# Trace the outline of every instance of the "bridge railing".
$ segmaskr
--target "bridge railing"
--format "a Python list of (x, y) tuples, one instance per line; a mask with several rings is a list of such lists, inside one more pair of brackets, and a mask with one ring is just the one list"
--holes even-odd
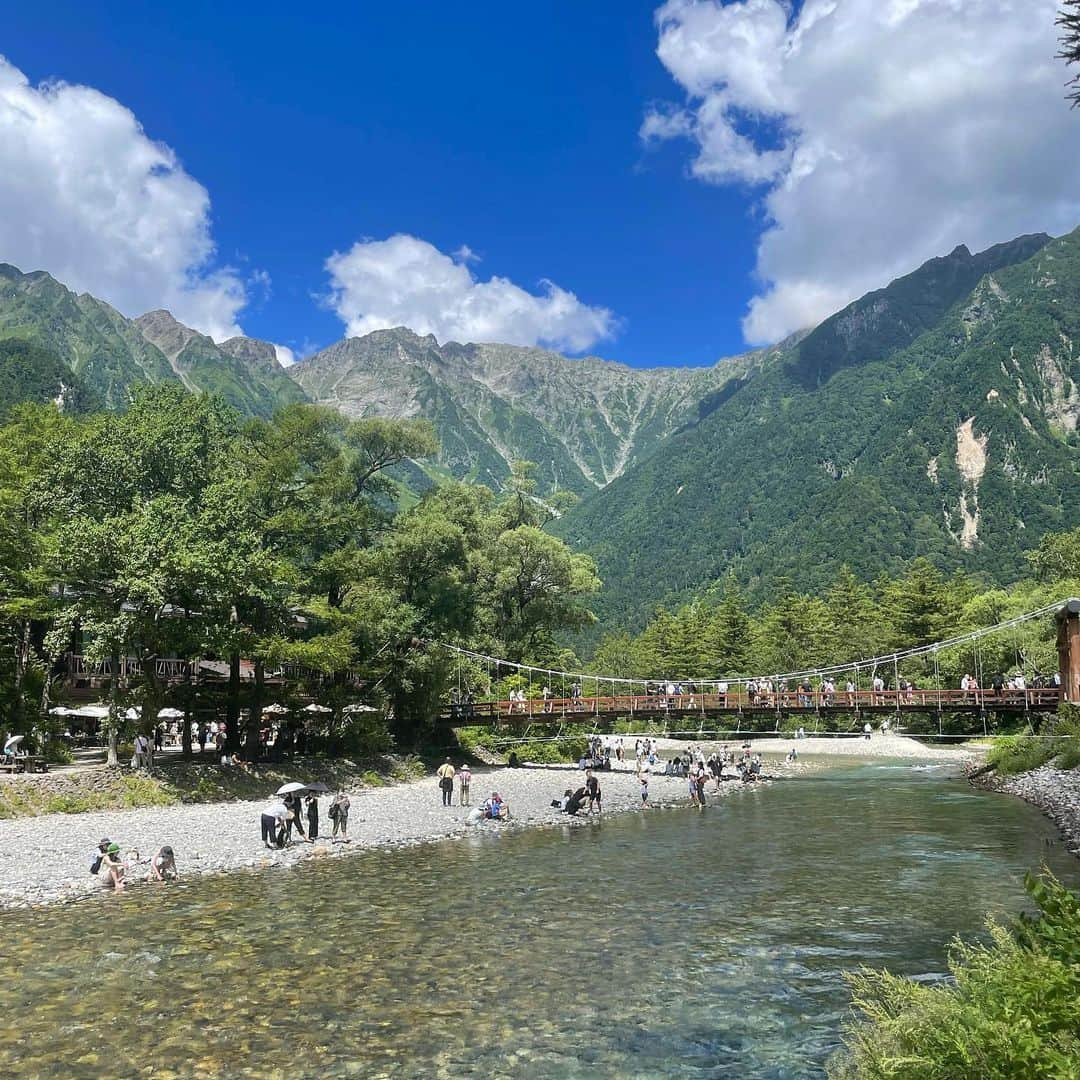
[(991, 710), (1040, 711), (1055, 708), (1062, 698), (1059, 688), (1003, 689), (999, 692), (984, 688), (968, 690), (913, 688), (905, 690), (812, 691), (782, 689), (748, 695), (745, 691), (722, 693), (624, 695), (514, 700), (490, 700), (449, 704), (440, 709), (440, 717), (451, 722), (496, 723), (504, 720), (543, 719), (585, 720), (591, 715), (661, 715), (727, 712), (792, 712), (884, 710), (907, 711)]

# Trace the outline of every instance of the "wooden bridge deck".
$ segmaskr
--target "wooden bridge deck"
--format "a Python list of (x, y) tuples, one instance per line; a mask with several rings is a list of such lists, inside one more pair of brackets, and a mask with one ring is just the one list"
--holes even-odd
[(787, 691), (770, 695), (758, 695), (753, 701), (744, 693), (679, 695), (609, 696), (516, 701), (498, 700), (446, 705), (440, 711), (440, 720), (455, 726), (583, 722), (591, 719), (642, 717), (654, 720), (664, 718), (714, 718), (730, 716), (871, 714), (875, 715), (957, 713), (981, 714), (987, 712), (1019, 714), (1055, 712), (1062, 698), (1060, 689), (1039, 688), (1021, 691), (1003, 690), (999, 695), (990, 690), (967, 691), (955, 690), (865, 691), (832, 693)]

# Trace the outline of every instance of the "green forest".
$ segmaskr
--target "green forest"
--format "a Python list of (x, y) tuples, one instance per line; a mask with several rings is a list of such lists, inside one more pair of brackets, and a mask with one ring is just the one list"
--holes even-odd
[[(76, 414), (48, 404), (12, 404), (0, 429), (0, 614), (4, 639), (0, 695), (5, 730), (31, 733), (48, 753), (62, 725), (48, 711), (65, 702), (67, 654), (126, 673), (108, 680), (110, 754), (136, 725), (123, 717), (133, 704), (152, 717), (164, 706), (224, 713), (232, 751), (256, 751), (262, 709), (272, 701), (266, 679), (291, 664), (288, 692), (296, 700), (316, 698), (333, 710), (320, 733), (323, 750), (412, 748), (431, 736), (436, 709), (453, 687), (481, 698), (522, 690), (538, 697), (541, 680), (453, 657), (435, 643), (447, 643), (524, 664), (612, 677), (689, 679), (764, 676), (889, 654), (1013, 618), (1080, 591), (1080, 530), (1046, 534), (1028, 558), (1028, 574), (1006, 588), (964, 571), (947, 574), (921, 556), (898, 574), (865, 581), (845, 565), (821, 591), (803, 591), (783, 579), (766, 599), (751, 602), (734, 572), (692, 602), (656, 610), (640, 634), (597, 626), (592, 608), (603, 591), (593, 560), (545, 531), (553, 512), (537, 495), (533, 466), (519, 461), (500, 495), (481, 485), (445, 482), (402, 509), (393, 472), (402, 462), (436, 455), (435, 436), (425, 421), (347, 420), (333, 409), (298, 403), (279, 409), (270, 419), (246, 418), (219, 398), (164, 385), (139, 388), (127, 410)], [(1043, 620), (880, 671), (890, 686), (900, 676), (921, 687), (955, 687), (965, 672), (987, 685), (996, 675), (1048, 676), (1056, 667), (1052, 620)], [(215, 659), (229, 665), (228, 683), (211, 689), (159, 677), (157, 661)], [(592, 655), (577, 655), (570, 645), (587, 628), (601, 631)], [(240, 658), (253, 663), (254, 679), (240, 680)], [(375, 712), (343, 713), (351, 703), (365, 703)], [(554, 694), (570, 692), (557, 679)]]
[[(512, 658), (550, 655), (556, 633), (578, 629), (592, 618), (585, 603), (599, 585), (591, 559), (543, 532), (525, 468), (500, 498), (481, 486), (447, 482), (404, 511), (397, 511), (388, 470), (405, 459), (435, 454), (435, 437), (426, 421), (347, 420), (334, 410), (303, 404), (286, 405), (270, 419), (246, 419), (215, 396), (193, 396), (176, 384), (136, 389), (128, 409), (78, 417), (44, 404), (13, 407), (0, 431), (0, 665), (0, 722), (8, 732), (33, 732), (47, 754), (61, 725), (48, 711), (65, 699), (65, 655), (78, 652), (87, 662), (129, 672), (108, 680), (110, 761), (115, 763), (118, 741), (134, 727), (123, 716), (132, 705), (154, 718), (162, 706), (223, 711), (228, 720), (229, 750), (255, 753), (268, 673), (295, 664), (287, 692), (320, 700), (333, 710), (322, 734), (322, 749), (359, 751), (414, 746), (427, 728), (447, 677), (447, 658), (425, 642), (439, 640), (478, 646)], [(212, 692), (159, 678), (157, 659), (217, 658), (230, 665), (227, 688)], [(239, 659), (254, 662), (254, 679), (241, 686)], [(345, 717), (342, 706), (360, 701), (376, 710)]]

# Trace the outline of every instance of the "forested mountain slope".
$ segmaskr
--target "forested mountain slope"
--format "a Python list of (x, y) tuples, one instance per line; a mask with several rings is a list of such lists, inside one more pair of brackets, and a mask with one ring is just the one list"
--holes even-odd
[(135, 384), (180, 381), (192, 391), (217, 392), (244, 413), (268, 416), (278, 405), (305, 397), (276, 361), (272, 367), (266, 363), (267, 344), (240, 337), (218, 347), (211, 339), (177, 323), (168, 312), (154, 312), (133, 321), (89, 294), (75, 294), (44, 271), (23, 274), (12, 265), (0, 264), (0, 340), (20, 340), (38, 346), (62, 361), (79, 379), (81, 384), (109, 407), (117, 407), (129, 401), (131, 389)]
[(769, 351), (751, 353), (704, 368), (637, 369), (591, 357), (575, 361), (542, 349), (493, 344), (438, 344), (433, 336), (421, 337), (401, 327), (341, 341), (289, 370), (313, 401), (337, 407), (351, 417), (374, 415), (397, 417), (425, 416), (434, 422), (442, 447), (439, 464), (452, 475), (499, 487), (516, 458), (536, 462), (539, 491), (566, 489), (582, 495), (606, 484), (646, 457), (672, 432), (693, 421), (766, 362)]
[(700, 422), (669, 439), (653, 456), (571, 510), (554, 528), (574, 545), (597, 556), (605, 588), (599, 602), (604, 619), (636, 625), (656, 602), (703, 590), (730, 568), (761, 597), (785, 577), (800, 590), (824, 586), (845, 562), (864, 578), (899, 572), (905, 561), (922, 554), (945, 567), (967, 567), (1004, 580), (1021, 573), (1024, 553), (1046, 531), (1080, 524), (1080, 486), (1077, 423), (1080, 412), (1080, 361), (1073, 347), (1080, 331), (1080, 232), (1055, 240), (1030, 236), (972, 257), (963, 247), (847, 307), (757, 374)]
[(23, 402), (43, 403), (54, 402), (65, 412), (71, 414), (87, 413), (99, 406), (98, 399), (66, 365), (54, 354), (26, 341), (0, 338), (0, 421), (6, 420), (12, 407)]

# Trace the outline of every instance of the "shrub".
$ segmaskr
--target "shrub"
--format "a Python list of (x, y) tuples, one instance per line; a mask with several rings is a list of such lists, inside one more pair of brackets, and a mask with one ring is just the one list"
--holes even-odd
[(845, 1025), (844, 1050), (829, 1063), (829, 1075), (836, 1080), (861, 1080), (886, 1077), (907, 1080), (984, 1080), (995, 1078), (1076, 1077), (1080, 1052), (1080, 899), (1046, 871), (1040, 879), (1029, 877), (1025, 884), (1040, 913), (1035, 918), (1022, 916), (1011, 930), (988, 920), (989, 944), (954, 943), (948, 960), (953, 982), (928, 987), (884, 972), (866, 970), (848, 976), (858, 1017)]
[(1013, 775), (1037, 768), (1047, 763), (1056, 754), (1056, 745), (1053, 740), (1036, 738), (1029, 736), (1019, 735), (1005, 737), (998, 740), (987, 756), (987, 764), (993, 766), (998, 774), (1004, 776)]
[(540, 764), (557, 764), (578, 761), (587, 751), (587, 740), (583, 737), (576, 737), (554, 741), (530, 741), (510, 747), (520, 760)]

